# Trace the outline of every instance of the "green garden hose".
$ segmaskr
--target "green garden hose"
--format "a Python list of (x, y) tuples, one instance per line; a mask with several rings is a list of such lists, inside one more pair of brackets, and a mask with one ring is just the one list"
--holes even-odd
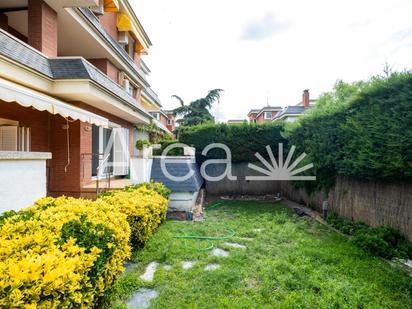
[[(224, 236), (209, 236), (191, 235), (187, 235), (175, 236), (172, 238), (181, 239), (186, 239), (195, 240), (208, 241), (210, 245), (208, 247), (199, 249), (197, 250), (202, 251), (207, 251), (213, 249), (214, 245), (212, 241), (213, 240), (224, 240), (228, 239), (232, 237), (236, 234), (234, 230), (228, 227), (226, 227), (229, 231), (230, 233)], [(194, 235), (193, 231), (180, 231), (183, 232), (190, 232)]]

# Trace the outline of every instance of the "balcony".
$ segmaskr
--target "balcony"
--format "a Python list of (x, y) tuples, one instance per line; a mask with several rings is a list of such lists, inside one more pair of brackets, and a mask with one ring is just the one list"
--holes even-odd
[[(114, 114), (131, 122), (145, 122), (152, 118), (140, 105), (137, 100), (130, 96), (124, 89), (83, 58), (79, 57), (63, 57), (49, 58), (8, 33), (0, 29), (0, 56), (3, 66), (0, 75), (11, 80), (15, 80), (20, 83), (47, 93), (72, 101), (80, 101), (89, 104), (94, 103), (93, 106)], [(36, 78), (28, 78), (29, 71), (23, 78), (21, 67), (27, 70), (36, 72), (35, 77), (40, 80), (37, 83)], [(130, 111), (140, 115), (140, 121), (135, 116), (131, 116)], [(45, 78), (49, 84), (51, 79), (51, 85), (45, 86), (46, 83)], [(19, 74), (14, 73), (18, 71)], [(45, 89), (38, 89), (41, 87)]]

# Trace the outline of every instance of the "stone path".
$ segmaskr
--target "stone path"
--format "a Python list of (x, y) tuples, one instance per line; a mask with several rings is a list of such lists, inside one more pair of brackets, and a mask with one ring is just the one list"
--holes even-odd
[(198, 262), (194, 261), (183, 261), (182, 264), (182, 268), (186, 270), (191, 268)]
[(230, 255), (230, 252), (224, 250), (219, 248), (214, 248), (212, 251), (212, 255), (220, 257), (226, 257)]
[(151, 262), (147, 267), (145, 273), (139, 277), (144, 281), (150, 282), (153, 281), (154, 275), (155, 272), (158, 266), (158, 263), (156, 262)]
[(215, 270), (220, 268), (220, 265), (218, 264), (209, 264), (205, 266), (204, 269), (206, 271)]
[(129, 307), (134, 308), (148, 308), (150, 305), (150, 301), (158, 297), (158, 293), (156, 290), (144, 288), (142, 288), (132, 295), (132, 296), (126, 303), (126, 305), (129, 309)]

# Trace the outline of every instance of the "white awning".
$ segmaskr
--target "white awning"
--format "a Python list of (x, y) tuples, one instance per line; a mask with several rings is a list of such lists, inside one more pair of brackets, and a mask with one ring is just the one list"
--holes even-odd
[(107, 128), (109, 123), (108, 119), (58, 100), (39, 92), (23, 86), (15, 84), (4, 79), (0, 79), (0, 99), (7, 102), (15, 102), (25, 107), (32, 107), (40, 111), (47, 111), (54, 115), (58, 114), (66, 118), (69, 117), (74, 120), (79, 120), (88, 123)]

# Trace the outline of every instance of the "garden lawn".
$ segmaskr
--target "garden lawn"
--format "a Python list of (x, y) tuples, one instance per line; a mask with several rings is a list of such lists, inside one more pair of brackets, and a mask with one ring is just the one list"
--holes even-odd
[[(344, 237), (308, 218), (299, 218), (280, 202), (250, 202), (228, 201), (205, 212), (205, 222), (193, 222), (166, 221), (141, 250), (134, 253), (133, 261), (138, 263), (136, 267), (126, 272), (106, 296), (105, 305), (109, 307), (123, 308), (125, 302), (134, 292), (143, 287), (155, 289), (160, 295), (150, 303), (152, 308), (260, 308), (264, 307), (299, 308), (412, 308), (412, 278), (401, 267), (369, 255), (353, 245)], [(217, 257), (212, 255), (211, 250), (200, 250), (210, 246), (210, 242), (204, 241), (174, 238), (174, 236), (194, 234), (208, 236), (221, 236), (230, 234), (232, 229), (236, 234), (228, 240), (213, 240), (213, 246), (230, 252), (229, 257)], [(152, 282), (144, 282), (140, 278), (149, 263), (154, 261), (160, 264)], [(197, 261), (193, 268), (184, 270), (180, 264), (184, 261)], [(248, 247), (245, 249), (229, 247), (225, 242), (238, 243)], [(207, 271), (203, 268), (209, 264), (219, 264), (221, 268)], [(162, 265), (172, 265), (172, 270), (165, 270)]]

